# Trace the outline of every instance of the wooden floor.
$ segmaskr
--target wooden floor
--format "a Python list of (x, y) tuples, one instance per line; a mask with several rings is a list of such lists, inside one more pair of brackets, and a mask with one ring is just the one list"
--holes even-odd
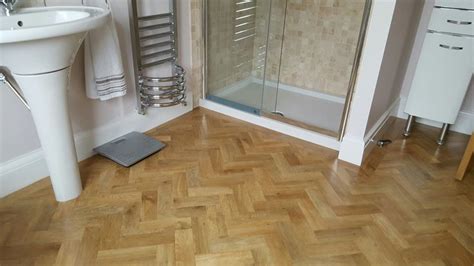
[(56, 204), (48, 179), (44, 180), (0, 200), (0, 265), (34, 264), (47, 265), (141, 264), (160, 265), (450, 265), (474, 265), (474, 171), (470, 171), (462, 183), (452, 180), (469, 137), (458, 134), (451, 134), (446, 145), (439, 148), (435, 143), (438, 130), (418, 125), (408, 140), (400, 138), (404, 121), (396, 121), (391, 130), (394, 142), (385, 148), (377, 148), (362, 169), (336, 160), (336, 152), (208, 111), (197, 110), (148, 133), (168, 144), (163, 151), (128, 169), (97, 156), (81, 163), (84, 191), (76, 201)]

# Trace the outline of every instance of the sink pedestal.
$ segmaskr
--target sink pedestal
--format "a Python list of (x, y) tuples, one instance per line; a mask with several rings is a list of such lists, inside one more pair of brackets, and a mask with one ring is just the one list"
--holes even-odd
[(70, 66), (62, 70), (46, 74), (32, 75), (23, 75), (13, 74), (15, 80), (21, 88), (30, 108), (48, 167), (53, 188), (57, 200), (61, 202), (70, 200), (79, 196), (82, 190), (82, 186), (77, 162), (77, 158), (67, 104), (67, 97)]
[(49, 170), (51, 180), (56, 199), (61, 202), (73, 199), (80, 195), (82, 187), (67, 102), (67, 93), (70, 67), (81, 44), (89, 31), (101, 27), (111, 19), (110, 10), (95, 7), (83, 6), (57, 6), (19, 9), (10, 16), (0, 16), (0, 66), (6, 67), (13, 76), (20, 88), (29, 105)]

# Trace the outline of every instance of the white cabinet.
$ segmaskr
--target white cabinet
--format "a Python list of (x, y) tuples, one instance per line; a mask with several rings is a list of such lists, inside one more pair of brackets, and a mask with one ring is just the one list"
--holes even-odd
[(449, 124), (454, 124), (470, 82), (472, 74), (474, 70), (474, 59), (473, 55), (474, 45), (471, 37), (456, 36), (437, 33), (428, 33), (425, 39), (412, 87), (409, 95), (405, 112), (411, 115)]
[[(437, 0), (432, 15), (415, 74), (414, 80), (409, 94), (405, 111), (411, 116), (424, 118), (440, 122), (446, 125), (455, 123), (469, 85), (474, 69), (474, 10), (467, 10), (474, 7), (474, 0)], [(406, 133), (410, 131), (407, 125)]]

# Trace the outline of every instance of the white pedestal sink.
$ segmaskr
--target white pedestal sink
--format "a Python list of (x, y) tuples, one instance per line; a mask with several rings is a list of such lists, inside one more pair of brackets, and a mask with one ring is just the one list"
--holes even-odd
[(67, 95), (70, 67), (81, 44), (88, 31), (101, 26), (107, 21), (110, 11), (92, 7), (43, 7), (19, 9), (12, 16), (0, 16), (0, 66), (8, 68), (21, 89), (30, 107), (47, 163), (54, 192), (58, 201), (68, 201), (79, 196), (82, 189), (72, 131), (68, 112)]

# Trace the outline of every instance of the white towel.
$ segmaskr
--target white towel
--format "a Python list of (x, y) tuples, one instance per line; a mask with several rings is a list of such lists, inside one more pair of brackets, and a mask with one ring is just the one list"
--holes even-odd
[[(86, 92), (87, 96), (92, 99), (99, 99), (103, 101), (122, 96), (126, 94), (126, 83), (120, 48), (119, 41), (112, 14), (105, 25), (97, 29), (90, 31), (85, 41), (85, 66)], [(104, 1), (91, 0), (86, 2), (88, 5), (108, 8)]]

